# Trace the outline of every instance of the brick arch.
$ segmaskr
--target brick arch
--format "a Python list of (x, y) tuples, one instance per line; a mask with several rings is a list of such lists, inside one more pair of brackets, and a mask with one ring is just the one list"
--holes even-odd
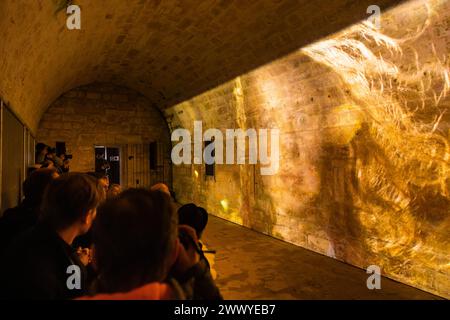
[[(37, 140), (51, 146), (55, 146), (56, 142), (66, 142), (67, 154), (74, 154), (71, 163), (71, 171), (87, 172), (95, 170), (94, 151), (94, 145), (102, 145), (121, 148), (122, 156), (122, 169), (123, 185), (129, 187), (149, 186), (153, 183), (163, 181), (171, 185), (170, 163), (169, 158), (170, 138), (169, 129), (165, 120), (161, 113), (146, 97), (131, 89), (107, 83), (95, 83), (73, 89), (65, 93), (55, 100), (42, 116), (37, 133)], [(158, 161), (159, 167), (152, 171), (149, 167), (150, 150), (148, 145), (153, 142), (157, 142), (158, 148)]]

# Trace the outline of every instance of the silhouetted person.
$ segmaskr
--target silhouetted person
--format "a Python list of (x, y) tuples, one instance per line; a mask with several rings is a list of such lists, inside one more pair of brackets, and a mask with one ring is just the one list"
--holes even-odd
[[(178, 211), (179, 223), (181, 225), (186, 225), (192, 227), (196, 232), (196, 234), (199, 240), (201, 239), (204, 231), (208, 222), (208, 215), (207, 211), (203, 208), (191, 203), (179, 207)], [(210, 268), (211, 274), (214, 280), (218, 274), (214, 268), (215, 262), (215, 256), (216, 252), (214, 250), (210, 250), (204, 245), (202, 241), (199, 241), (199, 245), (202, 251), (201, 253), (207, 261)]]
[[(12, 299), (67, 299), (76, 297), (83, 294), (87, 289), (85, 268), (71, 245), (75, 237), (85, 233), (89, 229), (96, 214), (96, 208), (104, 196), (104, 192), (96, 179), (83, 174), (66, 174), (52, 180), (45, 192), (42, 208), (42, 218), (35, 227), (17, 237), (7, 249), (1, 259), (0, 271), (1, 297)], [(79, 275), (80, 288), (73, 288), (68, 286), (68, 278), (72, 275), (68, 271)]]
[(17, 207), (6, 210), (0, 220), (0, 255), (8, 245), (9, 245), (13, 238), (30, 228), (36, 225), (40, 214), (40, 208), (45, 189), (52, 180), (58, 177), (58, 175), (55, 169), (45, 168), (47, 169), (38, 169), (32, 172), (29, 177), (23, 184), (24, 199)]
[(179, 225), (187, 225), (191, 227), (196, 230), (197, 237), (200, 239), (208, 221), (208, 215), (207, 211), (203, 208), (199, 207), (192, 203), (190, 203), (180, 207), (178, 210)]
[(65, 159), (63, 162), (63, 166), (62, 169), (63, 173), (68, 173), (70, 170), (70, 161), (69, 159)]
[(63, 166), (63, 165), (65, 158), (65, 153), (64, 153), (60, 151), (58, 152), (57, 152), (54, 158), (55, 165), (62, 168)]
[(53, 158), (52, 160), (56, 169), (57, 169), (58, 173), (60, 174), (64, 173), (64, 170), (63, 170), (65, 155), (62, 153), (61, 152), (53, 154)]
[(107, 198), (113, 198), (118, 196), (122, 191), (122, 187), (118, 184), (112, 184), (109, 188), (107, 195)]
[(35, 151), (36, 156), (35, 161), (36, 164), (42, 164), (46, 159), (46, 158), (48, 151), (48, 146), (43, 143), (37, 143), (35, 148), (36, 152)]
[[(90, 249), (92, 245), (92, 230), (89, 230), (88, 232), (76, 238), (73, 245), (76, 248)], [(104, 191), (106, 196), (108, 194), (109, 186), (109, 180), (108, 176), (103, 173), (99, 172), (88, 172), (87, 175), (91, 176), (97, 180), (100, 186)]]
[(104, 188), (105, 192), (107, 192), (109, 188), (110, 182), (109, 183), (109, 178), (105, 173), (101, 172), (88, 172), (87, 174), (99, 180), (100, 185)]
[(99, 207), (98, 214), (93, 226), (94, 256), (94, 263), (99, 274), (96, 290), (97, 295), (92, 299), (184, 299), (188, 298), (205, 299), (221, 299), (220, 293), (211, 277), (204, 261), (200, 260), (195, 231), (187, 226), (180, 227), (180, 231), (187, 240), (182, 244), (178, 237), (177, 215), (170, 197), (166, 193), (159, 191), (150, 191), (143, 189), (130, 189), (107, 201)]

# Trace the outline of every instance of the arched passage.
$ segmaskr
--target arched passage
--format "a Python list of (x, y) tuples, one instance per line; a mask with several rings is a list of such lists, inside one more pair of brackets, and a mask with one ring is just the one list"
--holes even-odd
[[(73, 89), (59, 97), (45, 112), (40, 122), (36, 137), (37, 141), (53, 146), (58, 142), (65, 143), (67, 153), (73, 155), (71, 162), (71, 170), (78, 172), (95, 172), (95, 146), (100, 146), (118, 149), (120, 156), (115, 161), (120, 169), (120, 178), (118, 172), (116, 179), (124, 187), (148, 187), (159, 182), (163, 182), (171, 186), (172, 182), (170, 162), (170, 133), (166, 122), (159, 110), (155, 108), (147, 98), (132, 90), (111, 84), (97, 83)], [(156, 162), (150, 166), (150, 159)], [(156, 144), (152, 149), (151, 144)]]
[[(313, 1), (268, 1), (263, 3), (235, 1), (128, 1), (114, 0), (103, 3), (86, 0), (76, 1), (81, 8), (82, 30), (67, 30), (66, 25), (66, 9), (69, 2), (64, 0), (39, 1), (26, 2), (4, 1), (0, 4), (0, 51), (2, 76), (0, 80), (0, 95), (32, 130), (36, 131), (40, 118), (49, 105), (62, 94), (74, 88), (94, 82), (109, 82), (128, 87), (142, 93), (161, 109), (182, 101), (243, 73), (359, 20), (366, 16), (367, 1), (358, 1), (348, 6), (346, 1), (329, 1), (319, 4)], [(383, 7), (399, 2), (391, 0), (382, 0), (377, 4)], [(332, 23), (317, 23), (328, 20)]]
[[(207, 175), (204, 164), (173, 166), (173, 185), (179, 202), (197, 202), (213, 214), (255, 230), (364, 269), (373, 264), (381, 265), (385, 275), (410, 285), (447, 297), (449, 293), (449, 215), (448, 143), (449, 113), (448, 30), (447, 26), (449, 2), (444, 0), (412, 0), (387, 12), (380, 31), (361, 24), (350, 26), (365, 16), (370, 1), (162, 1), (110, 1), (105, 6), (93, 1), (77, 1), (82, 9), (82, 29), (69, 31), (65, 26), (67, 1), (41, 1), (24, 4), (12, 0), (0, 3), (0, 97), (38, 138), (48, 142), (67, 141), (80, 156), (79, 170), (92, 170), (92, 148), (94, 144), (112, 144), (147, 143), (156, 139), (168, 142), (169, 133), (143, 132), (149, 128), (160, 130), (183, 128), (193, 131), (194, 121), (202, 121), (204, 129), (281, 129), (280, 170), (275, 176), (261, 176), (260, 165), (217, 165), (214, 176)], [(148, 117), (132, 118), (131, 112), (139, 113), (141, 101), (145, 101)], [(128, 114), (117, 132), (107, 126), (119, 120), (122, 111)], [(97, 118), (100, 129), (85, 119), (88, 113)], [(98, 83), (115, 83), (113, 94)], [(382, 9), (399, 1), (377, 1)]]

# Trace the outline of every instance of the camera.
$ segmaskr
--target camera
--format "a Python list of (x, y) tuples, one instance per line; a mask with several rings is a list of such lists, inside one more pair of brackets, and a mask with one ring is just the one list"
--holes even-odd
[(188, 248), (191, 247), (195, 248), (196, 251), (200, 253), (201, 251), (201, 249), (198, 243), (196, 243), (192, 237), (187, 233), (183, 230), (180, 230), (179, 233), (179, 238), (181, 243), (187, 251)]
[(66, 153), (65, 158), (65, 159), (69, 160), (73, 159), (73, 155), (72, 154), (68, 155)]

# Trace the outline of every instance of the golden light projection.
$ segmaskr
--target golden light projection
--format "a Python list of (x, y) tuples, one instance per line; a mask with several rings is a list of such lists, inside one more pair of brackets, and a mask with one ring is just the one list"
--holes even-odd
[[(413, 260), (448, 275), (450, 255), (450, 190), (450, 156), (448, 122), (446, 127), (439, 125), (445, 116), (448, 120), (449, 104), (445, 99), (450, 88), (449, 73), (449, 55), (438, 55), (432, 42), (427, 49), (431, 51), (424, 60), (415, 48), (417, 39), (422, 35), (439, 13), (445, 1), (412, 1), (397, 9), (400, 15), (408, 15), (411, 31), (398, 38), (387, 35), (391, 30), (377, 30), (368, 22), (356, 25), (330, 38), (314, 44), (301, 50), (315, 61), (328, 67), (340, 76), (355, 102), (362, 111), (355, 112), (355, 117), (362, 116), (366, 128), (358, 131), (363, 137), (359, 138), (347, 136), (342, 142), (347, 143), (350, 139), (356, 151), (355, 171), (358, 180), (349, 184), (359, 220), (366, 234), (365, 243), (369, 251), (375, 253), (386, 271), (395, 276), (408, 272)], [(426, 232), (426, 224), (434, 224), (437, 232)], [(447, 276), (447, 283), (438, 284), (448, 290), (450, 282)], [(416, 278), (413, 282), (422, 282), (427, 280)], [(356, 135), (357, 129), (348, 131)]]
[[(203, 119), (205, 128), (220, 125), (224, 128), (280, 128), (280, 169), (278, 175), (263, 177), (257, 174), (258, 169), (251, 165), (217, 166), (215, 181), (196, 181), (195, 195), (211, 213), (256, 230), (365, 269), (370, 265), (379, 265), (384, 275), (446, 297), (450, 297), (450, 109), (450, 25), (450, 0), (412, 0), (381, 14), (381, 29), (377, 29), (368, 22), (360, 23), (252, 71), (170, 109), (179, 125), (189, 128), (193, 120)], [(186, 178), (177, 190), (179, 194), (185, 186)], [(184, 193), (187, 202), (193, 197), (190, 193)]]
[(227, 212), (229, 208), (228, 204), (228, 200), (224, 199), (220, 201), (220, 203), (224, 211)]
[[(236, 209), (232, 212), (227, 214), (228, 219), (241, 225), (244, 221), (248, 221), (251, 214), (253, 203), (252, 199), (249, 196), (251, 183), (252, 181), (247, 165), (239, 165), (239, 176), (240, 196), (238, 197), (241, 204), (238, 209)], [(236, 124), (239, 129), (246, 131), (248, 128), (245, 105), (244, 90), (241, 77), (237, 77), (233, 82), (233, 96), (232, 103), (234, 104)], [(248, 146), (246, 146), (247, 150), (246, 153), (248, 156)], [(226, 205), (228, 209), (228, 201)]]
[(331, 108), (324, 120), (328, 128), (329, 128), (326, 134), (325, 140), (339, 145), (345, 145), (351, 142), (355, 135), (361, 128), (363, 120), (363, 114), (359, 107), (355, 105), (349, 104), (343, 104), (336, 107)]
[(220, 205), (223, 212), (221, 213), (230, 221), (238, 224), (242, 224), (243, 223), (242, 216), (238, 211), (231, 208), (230, 207), (228, 199), (223, 199), (220, 201)]

